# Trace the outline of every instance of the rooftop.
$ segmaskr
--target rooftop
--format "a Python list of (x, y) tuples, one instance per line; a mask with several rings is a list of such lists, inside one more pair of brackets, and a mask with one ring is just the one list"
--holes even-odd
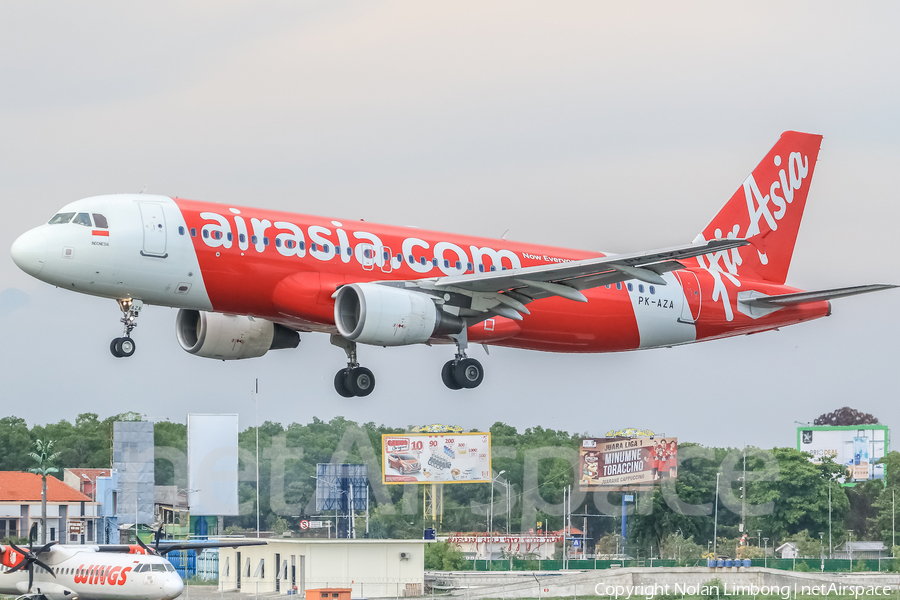
[(96, 477), (105, 477), (110, 475), (111, 469), (81, 468), (68, 468), (64, 470), (67, 471), (78, 477), (79, 479), (84, 480), (96, 481)]
[[(19, 502), (28, 503), (41, 501), (42, 479), (40, 475), (24, 472), (0, 471), (0, 502)], [(78, 502), (90, 502), (91, 498), (85, 495), (52, 476), (47, 476), (47, 501), (53, 503)]]

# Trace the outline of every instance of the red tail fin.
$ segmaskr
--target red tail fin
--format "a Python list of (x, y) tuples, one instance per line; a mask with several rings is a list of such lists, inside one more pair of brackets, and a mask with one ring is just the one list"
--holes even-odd
[(761, 279), (783, 285), (788, 271), (822, 138), (818, 135), (787, 131), (748, 177), (723, 208), (703, 231), (701, 235), (704, 240), (726, 237), (747, 238), (752, 245), (741, 249), (739, 261), (743, 271), (751, 270)]

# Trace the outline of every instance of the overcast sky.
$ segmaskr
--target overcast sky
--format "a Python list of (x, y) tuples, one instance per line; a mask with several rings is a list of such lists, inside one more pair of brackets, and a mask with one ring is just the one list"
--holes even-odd
[(774, 332), (677, 348), (608, 355), (555, 355), (516, 350), (470, 350), (487, 368), (484, 383), (475, 391), (451, 392), (440, 383), (440, 369), (453, 347), (361, 348), (360, 358), (377, 376), (377, 389), (369, 398), (342, 399), (331, 384), (345, 357), (321, 335), (305, 334), (299, 348), (241, 362), (213, 362), (184, 353), (176, 342), (172, 308), (145, 308), (134, 333), (139, 350), (130, 360), (114, 359), (107, 344), (122, 332), (116, 303), (56, 289), (20, 272), (8, 255), (15, 237), (45, 221), (67, 202), (91, 195), (138, 191), (146, 184), (152, 193), (497, 237), (610, 252), (639, 251), (690, 242), (787, 128), (825, 135), (787, 283), (812, 290), (867, 283), (900, 283), (897, 184), (900, 149), (900, 52), (898, 3), (433, 2), (357, 3), (329, 2), (92, 3), (6, 2), (0, 4), (0, 296), (2, 412), (43, 424), (90, 411), (104, 416), (128, 410), (182, 422), (188, 412), (240, 412), (242, 428), (253, 424), (252, 380), (260, 378), (260, 420), (305, 422), (338, 416), (396, 426), (441, 422), (482, 429), (500, 420), (522, 429), (535, 425), (600, 435), (613, 428), (643, 427), (711, 445), (796, 445), (795, 424), (846, 404), (873, 413), (891, 427), (900, 422), (896, 390), (900, 290), (835, 301), (833, 317)]

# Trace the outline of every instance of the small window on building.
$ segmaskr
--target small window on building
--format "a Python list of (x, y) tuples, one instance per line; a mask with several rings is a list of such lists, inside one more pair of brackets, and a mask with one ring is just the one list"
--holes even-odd
[(108, 222), (105, 216), (101, 214), (95, 213), (92, 214), (95, 226), (95, 227), (104, 229), (108, 229)]
[(90, 216), (88, 213), (78, 213), (72, 221), (72, 223), (77, 224), (88, 227), (92, 227), (92, 224)]
[(71, 221), (75, 214), (73, 211), (68, 213), (57, 213), (54, 217), (47, 223), (51, 225), (58, 224), (65, 224)]
[(328, 598), (329, 594), (326, 592), (322, 592), (321, 595), (322, 598)]
[(56, 539), (56, 529), (55, 527), (51, 527), (50, 530), (50, 541), (55, 541)]

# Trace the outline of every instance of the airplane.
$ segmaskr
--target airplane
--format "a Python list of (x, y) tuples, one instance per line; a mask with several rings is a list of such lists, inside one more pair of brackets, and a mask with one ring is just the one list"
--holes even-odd
[(157, 532), (155, 545), (151, 548), (138, 538), (138, 545), (60, 545), (51, 541), (35, 551), (33, 543), (37, 529), (33, 526), (27, 551), (13, 544), (0, 545), (0, 594), (19, 597), (42, 597), (48, 600), (76, 600), (82, 598), (109, 600), (172, 600), (182, 593), (183, 581), (170, 562), (164, 558), (167, 553), (180, 550), (261, 545), (267, 544), (264, 540), (230, 540), (218, 542), (160, 542), (161, 532)]
[(442, 367), (442, 382), (450, 389), (475, 389), (484, 379), (483, 365), (466, 354), (469, 343), (562, 353), (599, 353), (665, 347), (765, 331), (831, 315), (831, 299), (897, 287), (885, 283), (805, 292), (785, 283), (823, 136), (787, 130), (704, 230), (689, 244), (621, 255), (467, 236), (366, 222), (203, 202), (159, 195), (125, 194), (90, 197), (67, 204), (46, 223), (22, 234), (11, 247), (12, 260), (27, 274), (63, 289), (118, 300), (124, 335), (111, 341), (110, 350), (115, 357), (133, 356), (136, 346), (131, 334), (145, 305), (177, 307), (176, 335), (181, 348), (195, 356), (224, 360), (259, 357), (272, 350), (298, 347), (300, 332), (321, 332), (346, 353), (348, 364), (335, 375), (334, 388), (343, 397), (368, 396), (376, 386), (373, 372), (358, 363), (358, 344), (381, 346), (456, 344), (455, 356)]

